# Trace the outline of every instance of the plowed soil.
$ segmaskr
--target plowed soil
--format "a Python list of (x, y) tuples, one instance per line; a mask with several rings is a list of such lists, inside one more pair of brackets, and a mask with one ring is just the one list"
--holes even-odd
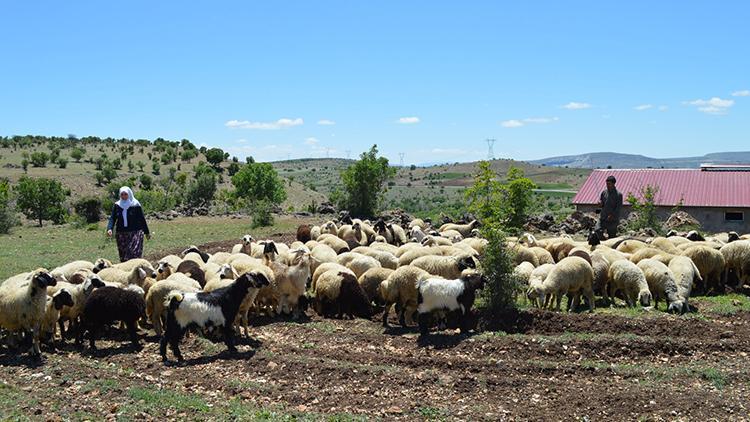
[(314, 419), (335, 415), (339, 418), (362, 417), (376, 419), (550, 420), (576, 418), (595, 420), (631, 420), (642, 418), (658, 420), (747, 419), (748, 351), (750, 344), (750, 314), (688, 318), (657, 314), (636, 318), (593, 314), (568, 315), (543, 311), (526, 311), (493, 317), (493, 322), (508, 332), (482, 332), (464, 336), (450, 331), (435, 333), (420, 342), (414, 329), (383, 329), (376, 320), (325, 320), (313, 315), (299, 322), (258, 320), (236, 355), (225, 354), (223, 345), (192, 336), (181, 346), (187, 360), (182, 366), (164, 366), (158, 355), (158, 343), (144, 331), (144, 349), (136, 352), (116, 331), (99, 343), (100, 352), (92, 353), (68, 345), (56, 352), (47, 352), (41, 363), (8, 352), (0, 358), (3, 396), (19, 397), (15, 404), (18, 414), (41, 419), (63, 419), (95, 417), (162, 419), (166, 417), (207, 418), (239, 418), (227, 406), (255, 409), (275, 409), (275, 413), (251, 413), (254, 417), (294, 415)]

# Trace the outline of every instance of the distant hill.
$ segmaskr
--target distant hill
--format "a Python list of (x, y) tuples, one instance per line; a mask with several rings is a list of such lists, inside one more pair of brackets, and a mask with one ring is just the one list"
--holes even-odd
[(698, 168), (702, 163), (721, 164), (750, 164), (750, 150), (740, 152), (720, 152), (707, 154), (699, 157), (654, 158), (641, 155), (606, 152), (599, 152), (576, 155), (553, 157), (531, 161), (531, 163), (548, 166), (579, 168), (606, 168), (610, 166), (614, 168)]

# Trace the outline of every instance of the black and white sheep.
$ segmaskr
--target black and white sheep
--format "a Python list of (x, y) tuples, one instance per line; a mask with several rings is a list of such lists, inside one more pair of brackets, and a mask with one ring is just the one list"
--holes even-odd
[(369, 298), (358, 282), (356, 277), (348, 272), (330, 270), (322, 275), (318, 280), (314, 294), (313, 307), (319, 315), (326, 317), (334, 317), (341, 318), (345, 315), (351, 318), (357, 317), (368, 318), (372, 315), (372, 311)]
[(462, 334), (470, 329), (468, 316), (475, 299), (477, 290), (484, 288), (484, 277), (478, 272), (468, 272), (457, 279), (430, 278), (419, 282), (417, 288), (418, 294), (417, 301), (418, 321), (421, 335), (428, 335), (433, 312), (447, 312), (450, 321), (454, 315), (459, 323)]
[(96, 340), (102, 328), (106, 325), (116, 322), (122, 322), (127, 326), (129, 337), (134, 346), (140, 347), (137, 331), (137, 321), (145, 316), (145, 302), (142, 294), (131, 290), (109, 286), (105, 286), (93, 290), (86, 301), (81, 318), (81, 328), (76, 339), (78, 344), (82, 344), (84, 333), (88, 332), (90, 349), (96, 350)]
[(244, 273), (230, 285), (210, 292), (187, 293), (175, 292), (170, 293), (164, 303), (168, 307), (166, 329), (160, 341), (160, 354), (163, 360), (167, 361), (166, 347), (168, 343), (178, 361), (182, 361), (183, 357), (179, 349), (179, 344), (188, 329), (194, 327), (205, 333), (215, 330), (221, 330), (225, 343), (230, 351), (235, 352), (233, 324), (242, 302), (250, 288), (258, 289), (269, 284), (268, 279), (260, 273)]

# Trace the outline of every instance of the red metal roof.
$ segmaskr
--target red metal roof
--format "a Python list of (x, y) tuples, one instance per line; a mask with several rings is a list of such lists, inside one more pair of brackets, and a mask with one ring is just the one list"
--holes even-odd
[(605, 180), (610, 174), (617, 179), (616, 187), (623, 195), (623, 200), (627, 205), (626, 196), (631, 192), (639, 198), (641, 189), (647, 185), (657, 186), (660, 190), (656, 196), (656, 204), (662, 206), (675, 206), (682, 200), (682, 206), (721, 207), (750, 207), (750, 171), (708, 171), (697, 169), (615, 169), (611, 170), (594, 170), (573, 199), (573, 204), (598, 204), (600, 194), (606, 187)]

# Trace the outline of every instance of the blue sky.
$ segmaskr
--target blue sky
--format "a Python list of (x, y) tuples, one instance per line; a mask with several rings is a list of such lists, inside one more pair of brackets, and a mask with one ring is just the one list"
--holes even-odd
[(395, 163), (403, 152), (406, 164), (472, 160), (486, 157), (485, 138), (496, 138), (495, 156), (527, 159), (605, 150), (662, 157), (750, 149), (750, 1), (614, 2), (590, 1), (458, 2), (426, 1), (218, 2), (27, 2), (0, 4), (0, 134), (88, 135), (142, 138), (192, 139), (195, 143), (221, 147), (238, 156), (253, 155), (259, 160), (356, 155), (374, 143)]

